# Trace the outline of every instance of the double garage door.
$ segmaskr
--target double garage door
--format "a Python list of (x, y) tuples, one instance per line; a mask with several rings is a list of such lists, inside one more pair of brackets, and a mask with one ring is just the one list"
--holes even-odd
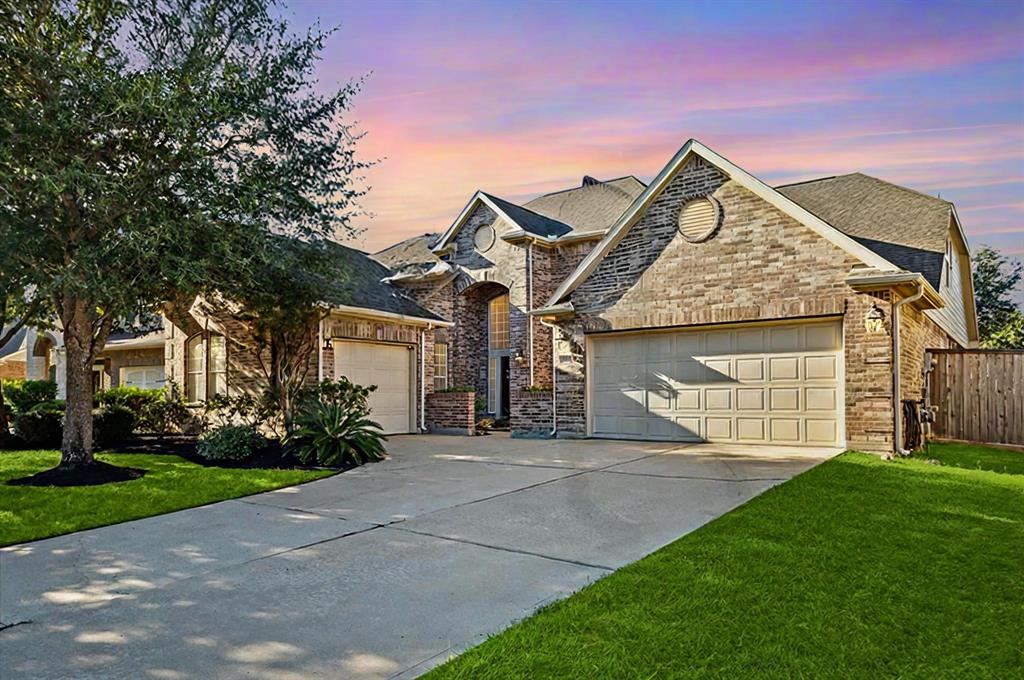
[(827, 322), (682, 331), (600, 335), (590, 337), (589, 426), (593, 437), (841, 446), (843, 442), (842, 343), (841, 320)]
[(376, 385), (377, 389), (369, 396), (369, 405), (372, 410), (370, 418), (380, 424), (385, 434), (409, 433), (413, 429), (413, 386), (411, 365), (415, 354), (408, 346), (378, 343), (350, 341), (334, 341), (335, 375), (346, 377), (354, 383), (365, 386)]

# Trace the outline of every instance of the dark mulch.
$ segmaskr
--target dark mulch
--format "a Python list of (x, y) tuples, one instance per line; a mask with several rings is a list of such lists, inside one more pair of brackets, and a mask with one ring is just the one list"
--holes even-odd
[[(295, 455), (283, 448), (279, 440), (271, 440), (251, 458), (245, 461), (211, 460), (204, 458), (197, 453), (197, 438), (190, 436), (164, 436), (140, 435), (105, 452), (112, 453), (142, 453), (164, 455), (175, 455), (197, 464), (209, 467), (230, 468), (279, 469), (322, 469), (315, 466), (304, 465)], [(345, 471), (357, 466), (347, 465), (335, 469)]]
[(95, 462), (89, 465), (66, 468), (57, 467), (28, 476), (7, 481), (8, 485), (21, 486), (60, 487), (91, 486), (117, 482), (131, 481), (142, 477), (147, 471), (143, 469), (118, 466), (99, 461)]

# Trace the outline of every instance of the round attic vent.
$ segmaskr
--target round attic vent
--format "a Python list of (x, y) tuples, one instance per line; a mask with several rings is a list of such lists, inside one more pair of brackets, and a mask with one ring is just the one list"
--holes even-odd
[(686, 201), (682, 206), (678, 216), (678, 229), (682, 236), (691, 242), (700, 242), (709, 238), (717, 228), (720, 216), (720, 204), (714, 199), (707, 196)]
[(496, 236), (493, 227), (489, 225), (484, 225), (477, 229), (474, 235), (474, 245), (477, 251), (483, 253), (488, 251), (494, 244)]

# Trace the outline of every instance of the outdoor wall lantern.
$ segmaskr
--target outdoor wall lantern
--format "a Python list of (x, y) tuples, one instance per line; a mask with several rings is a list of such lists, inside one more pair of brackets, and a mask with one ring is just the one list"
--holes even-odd
[(885, 333), (884, 321), (885, 317), (884, 311), (874, 304), (865, 317), (865, 328), (868, 333), (874, 334)]

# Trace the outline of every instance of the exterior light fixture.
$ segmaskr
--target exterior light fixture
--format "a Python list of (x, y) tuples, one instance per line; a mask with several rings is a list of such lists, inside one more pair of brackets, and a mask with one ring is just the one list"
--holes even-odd
[(876, 305), (873, 305), (865, 317), (865, 328), (868, 333), (874, 334), (885, 333), (884, 321), (885, 317), (884, 311)]

